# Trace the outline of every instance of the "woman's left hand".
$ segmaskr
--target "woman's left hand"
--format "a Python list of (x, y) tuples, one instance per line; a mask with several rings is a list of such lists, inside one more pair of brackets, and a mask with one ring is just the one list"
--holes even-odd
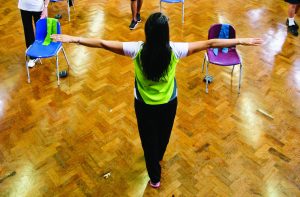
[(53, 34), (49, 37), (52, 39), (54, 39), (52, 40), (56, 42), (71, 43), (78, 42), (78, 40), (79, 38), (73, 36), (62, 34)]
[(239, 44), (243, 45), (252, 46), (257, 46), (262, 44), (263, 42), (264, 41), (260, 38), (240, 38), (239, 40)]

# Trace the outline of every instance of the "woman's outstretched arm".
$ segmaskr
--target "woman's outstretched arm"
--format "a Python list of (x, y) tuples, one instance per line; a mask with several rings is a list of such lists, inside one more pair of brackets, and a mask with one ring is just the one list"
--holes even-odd
[(113, 41), (105, 40), (94, 38), (89, 38), (79, 37), (61, 34), (54, 34), (50, 36), (54, 41), (58, 42), (69, 43), (75, 43), (89, 47), (98, 48), (102, 48), (121, 55), (125, 55), (123, 51), (123, 43), (118, 41)]
[(256, 46), (262, 44), (262, 39), (258, 38), (238, 38), (234, 39), (212, 39), (204, 41), (200, 41), (192, 42), (188, 43), (188, 55), (190, 55), (200, 51), (205, 50), (209, 48), (218, 48), (229, 47), (237, 45)]

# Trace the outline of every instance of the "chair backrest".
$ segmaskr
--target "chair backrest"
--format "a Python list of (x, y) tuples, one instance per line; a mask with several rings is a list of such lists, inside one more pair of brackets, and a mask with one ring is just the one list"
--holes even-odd
[[(219, 38), (219, 34), (222, 26), (222, 24), (215, 24), (211, 26), (208, 33), (208, 39), (210, 39)], [(236, 37), (235, 28), (234, 30), (233, 26), (229, 25), (229, 38), (234, 38)]]
[[(36, 36), (35, 40), (41, 41), (43, 42), (47, 34), (47, 18), (43, 18), (45, 19), (39, 19), (36, 24), (36, 33), (35, 37)], [(57, 34), (61, 34), (61, 27), (59, 22), (57, 22)]]

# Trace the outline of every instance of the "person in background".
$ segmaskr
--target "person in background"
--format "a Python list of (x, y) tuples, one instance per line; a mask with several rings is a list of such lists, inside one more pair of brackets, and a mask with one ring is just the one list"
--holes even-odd
[(54, 34), (50, 37), (55, 41), (80, 44), (88, 47), (101, 48), (122, 55), (127, 56), (133, 59), (135, 75), (134, 102), (136, 116), (139, 133), (146, 163), (146, 166), (150, 179), (149, 183), (151, 187), (156, 188), (160, 187), (161, 173), (161, 167), (159, 162), (163, 159), (170, 137), (176, 113), (177, 105), (177, 85), (175, 77), (176, 66), (180, 59), (209, 48), (220, 48), (238, 45), (246, 45), (253, 46), (260, 45), (263, 41), (259, 38), (214, 39), (209, 40), (190, 42), (173, 42), (169, 40), (169, 29), (168, 20), (166, 16), (159, 12), (150, 15), (145, 24), (145, 41), (127, 42), (113, 41), (94, 38), (87, 38), (58, 34)]
[(294, 19), (297, 8), (299, 6), (300, 2), (300, 0), (284, 0), (289, 3), (288, 10), (288, 19), (286, 21), (287, 28), (289, 33), (290, 33), (295, 36), (298, 36), (298, 31), (299, 27), (297, 23), (295, 21), (295, 19)]
[[(70, 8), (71, 7), (74, 5), (74, 0), (68, 0), (68, 4)], [(56, 14), (54, 18), (57, 19), (61, 19), (62, 18), (62, 14)]]
[[(23, 27), (24, 31), (26, 46), (27, 48), (34, 42), (35, 38), (34, 27), (36, 22), (41, 18), (45, 18), (49, 15), (48, 14), (47, 8), (49, 3), (49, 0), (19, 0), (18, 4), (18, 8), (20, 9)], [(28, 62), (28, 67), (34, 67), (37, 60), (38, 59), (34, 59), (30, 58)]]
[(140, 12), (143, 2), (143, 0), (131, 0), (131, 6), (132, 16), (132, 20), (129, 26), (130, 30), (131, 30), (135, 29), (138, 23), (142, 21), (141, 20)]

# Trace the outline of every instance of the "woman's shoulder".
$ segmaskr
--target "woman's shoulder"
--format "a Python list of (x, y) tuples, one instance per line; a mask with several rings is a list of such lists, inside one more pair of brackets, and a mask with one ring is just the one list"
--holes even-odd
[(129, 41), (127, 42), (123, 42), (123, 46), (126, 45), (126, 47), (135, 48), (139, 48), (145, 43), (142, 41)]
[(142, 47), (144, 43), (143, 41), (132, 41), (130, 42), (123, 42), (123, 48), (124, 54), (127, 56), (131, 56), (129, 57), (135, 58), (137, 54), (140, 50)]
[(170, 41), (170, 46), (172, 49), (172, 50), (177, 58), (179, 58), (179, 59), (187, 56), (188, 50), (188, 43), (186, 42), (176, 42)]

